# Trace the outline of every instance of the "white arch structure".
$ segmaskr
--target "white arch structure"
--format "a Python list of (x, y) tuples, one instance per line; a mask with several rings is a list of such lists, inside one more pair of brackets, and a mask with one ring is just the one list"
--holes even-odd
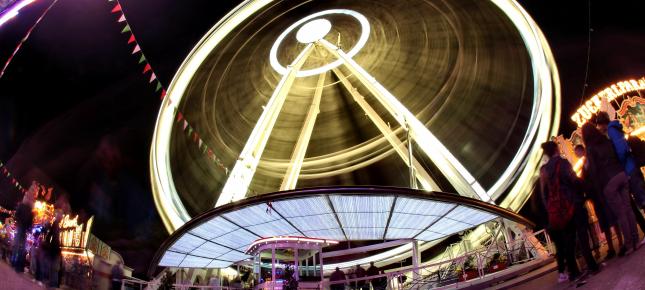
[[(280, 110), (271, 107), (280, 107), (292, 82), (295, 77), (320, 74), (341, 65), (349, 69), (370, 92), (402, 126), (410, 130), (410, 134), (460, 194), (491, 202), (508, 190), (509, 194), (499, 202), (500, 206), (517, 211), (527, 199), (541, 159), (540, 143), (557, 132), (560, 113), (560, 90), (557, 69), (545, 38), (537, 26), (515, 0), (491, 0), (512, 22), (522, 37), (530, 58), (534, 84), (533, 104), (530, 121), (521, 146), (509, 165), (491, 188), (485, 190), (465, 168), (422, 123), (368, 73), (352, 60), (352, 49), (348, 54), (322, 39), (308, 45), (292, 64), (280, 72), (283, 76), (231, 173), (217, 203), (219, 205), (244, 198), (272, 126)], [(220, 43), (224, 37), (246, 19), (272, 2), (268, 0), (249, 0), (242, 3), (216, 24), (197, 45), (182, 64), (171, 83), (159, 114), (152, 142), (150, 159), (151, 180), (156, 206), (168, 231), (172, 232), (191, 219), (180, 199), (174, 184), (170, 164), (169, 147), (176, 109), (195, 73), (208, 56)], [(327, 50), (337, 57), (336, 61), (316, 70), (300, 71), (300, 67), (315, 45)], [(425, 189), (436, 189), (433, 181), (423, 176), (423, 171), (415, 167), (415, 175)], [(292, 25), (291, 29), (332, 10), (327, 10), (307, 17)], [(297, 145), (292, 160), (302, 161), (299, 152), (304, 150)], [(308, 115), (315, 121), (316, 108), (315, 100)], [(285, 189), (295, 187), (295, 180), (282, 182)], [(401, 145), (395, 141), (388, 139), (395, 149)], [(387, 139), (388, 133), (385, 129), (378, 127)], [(336, 9), (346, 15), (350, 10)], [(304, 125), (302, 132), (306, 133), (308, 125)], [(410, 160), (401, 155), (406, 164)], [(364, 28), (360, 16), (350, 15), (358, 18)], [(361, 40), (355, 48), (360, 49)], [(371, 119), (378, 126), (378, 120)], [(354, 96), (357, 101), (361, 96)], [(367, 112), (368, 108), (362, 107)]]

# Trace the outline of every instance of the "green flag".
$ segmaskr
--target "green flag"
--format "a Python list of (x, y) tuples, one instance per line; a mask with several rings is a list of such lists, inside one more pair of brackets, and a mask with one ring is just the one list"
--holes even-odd
[(146, 61), (146, 59), (143, 53), (142, 53), (138, 63), (140, 64)]
[(122, 30), (121, 33), (131, 32), (130, 26), (127, 24), (126, 25)]

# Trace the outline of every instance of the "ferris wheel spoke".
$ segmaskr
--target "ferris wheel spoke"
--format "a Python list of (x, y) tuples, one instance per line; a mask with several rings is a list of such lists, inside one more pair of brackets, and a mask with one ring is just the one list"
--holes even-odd
[(287, 69), (287, 73), (284, 74), (270, 98), (243, 149), (228, 178), (216, 203), (215, 207), (244, 198), (257, 168), (260, 159), (288, 94), (295, 79), (297, 74), (313, 50), (313, 44), (308, 44)]
[[(415, 157), (411, 156), (409, 157), (405, 146), (388, 125), (364, 99), (364, 98), (351, 84), (345, 75), (338, 69), (334, 68), (332, 71), (337, 75), (341, 82), (349, 92), (353, 98), (359, 105), (370, 119), (385, 137), (404, 162), (406, 164), (414, 169), (414, 176), (418, 179), (425, 190), (440, 190), (440, 188), (421, 165)], [(409, 162), (411, 158), (412, 163)]]
[(480, 199), (484, 201), (490, 202), (491, 198), (470, 173), (427, 128), (424, 124), (419, 121), (403, 104), (368, 73), (341, 49), (330, 43), (324, 39), (320, 39), (316, 43), (327, 50), (338, 59), (343, 61), (345, 66), (370, 92), (388, 111), (397, 121), (400, 125), (409, 128), (411, 137), (416, 141), (420, 148), (432, 161), (445, 176), (449, 182), (453, 185), (459, 194)]
[(320, 104), (326, 73), (322, 73), (319, 77), (315, 91), (313, 100), (309, 110), (307, 116), (291, 157), (288, 167), (280, 188), (281, 191), (294, 189), (296, 185), (304, 159), (311, 137), (317, 117), (320, 112)]

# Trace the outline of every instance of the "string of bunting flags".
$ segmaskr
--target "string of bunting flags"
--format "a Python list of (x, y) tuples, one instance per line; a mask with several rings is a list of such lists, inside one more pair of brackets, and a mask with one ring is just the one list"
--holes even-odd
[(8, 180), (9, 179), (10, 184), (16, 188), (18, 190), (23, 193), (26, 193), (27, 190), (25, 189), (15, 177), (8, 169), (5, 164), (1, 161), (0, 162), (0, 171), (4, 177), (5, 176)]
[[(143, 52), (122, 9), (121, 3), (117, 0), (108, 0), (108, 2), (116, 3), (111, 10), (111, 14), (117, 14), (118, 18), (116, 22), (124, 24), (124, 25), (120, 33), (128, 35), (128, 40), (126, 44), (133, 45), (131, 54), (138, 57), (138, 64), (143, 65), (142, 73), (146, 78), (150, 84), (152, 84), (156, 92), (160, 92), (160, 99), (163, 100), (166, 95), (166, 91), (165, 87), (158, 78), (154, 70), (148, 61)], [(191, 138), (193, 142), (197, 145), (200, 151), (207, 156), (209, 160), (210, 160), (220, 168), (228, 175), (229, 170), (224, 164), (221, 159), (216, 156), (212, 150), (204, 141), (199, 134), (185, 117), (185, 113), (178, 111), (176, 115), (176, 124), (182, 128), (188, 138)]]

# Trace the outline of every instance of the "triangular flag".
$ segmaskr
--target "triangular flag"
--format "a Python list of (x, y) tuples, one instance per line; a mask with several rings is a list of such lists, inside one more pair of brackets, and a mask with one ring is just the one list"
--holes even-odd
[(127, 21), (126, 20), (126, 19), (124, 15), (125, 14), (121, 14), (121, 16), (118, 20), (119, 23)]
[[(161, 99), (163, 100), (166, 95), (166, 90), (164, 89), (163, 88), (160, 96), (160, 100)], [(168, 101), (171, 103), (172, 101), (173, 100)]]
[(132, 33), (128, 41), (128, 44), (135, 42), (136, 42), (136, 40), (133, 34)]
[(154, 81), (156, 78), (156, 76), (154, 72), (153, 72), (150, 77), (149, 83), (153, 83), (151, 82)]
[(121, 6), (118, 2), (117, 5), (112, 9), (111, 13), (116, 13), (122, 11)]
[(161, 88), (162, 90), (162, 86), (160, 82), (158, 80), (157, 85), (155, 89), (155, 92), (158, 92)]
[(199, 139), (198, 146), (201, 150), (203, 144), (203, 140), (201, 139)]
[(181, 121), (182, 119), (183, 121), (183, 114), (182, 112), (178, 112), (177, 115), (177, 122)]
[(121, 33), (131, 32), (131, 29), (129, 25), (127, 25), (122, 29)]
[(196, 131), (193, 135), (193, 141), (196, 142), (197, 142), (198, 138), (199, 140), (199, 135)]
[(137, 44), (133, 50), (131, 54), (134, 54), (140, 51), (141, 50), (139, 45)]
[(188, 122), (185, 120), (184, 119), (183, 130), (187, 130), (186, 129), (188, 126)]
[(192, 126), (189, 126), (188, 129), (188, 136), (190, 136), (192, 134), (193, 130)]
[(212, 159), (213, 157), (213, 153), (211, 149), (208, 149), (207, 151), (208, 157)]
[(146, 61), (146, 59), (144, 55), (142, 53), (138, 63), (140, 64)]
[(144, 74), (152, 69), (151, 68), (151, 67), (149, 63), (147, 63), (144, 68), (143, 72)]

